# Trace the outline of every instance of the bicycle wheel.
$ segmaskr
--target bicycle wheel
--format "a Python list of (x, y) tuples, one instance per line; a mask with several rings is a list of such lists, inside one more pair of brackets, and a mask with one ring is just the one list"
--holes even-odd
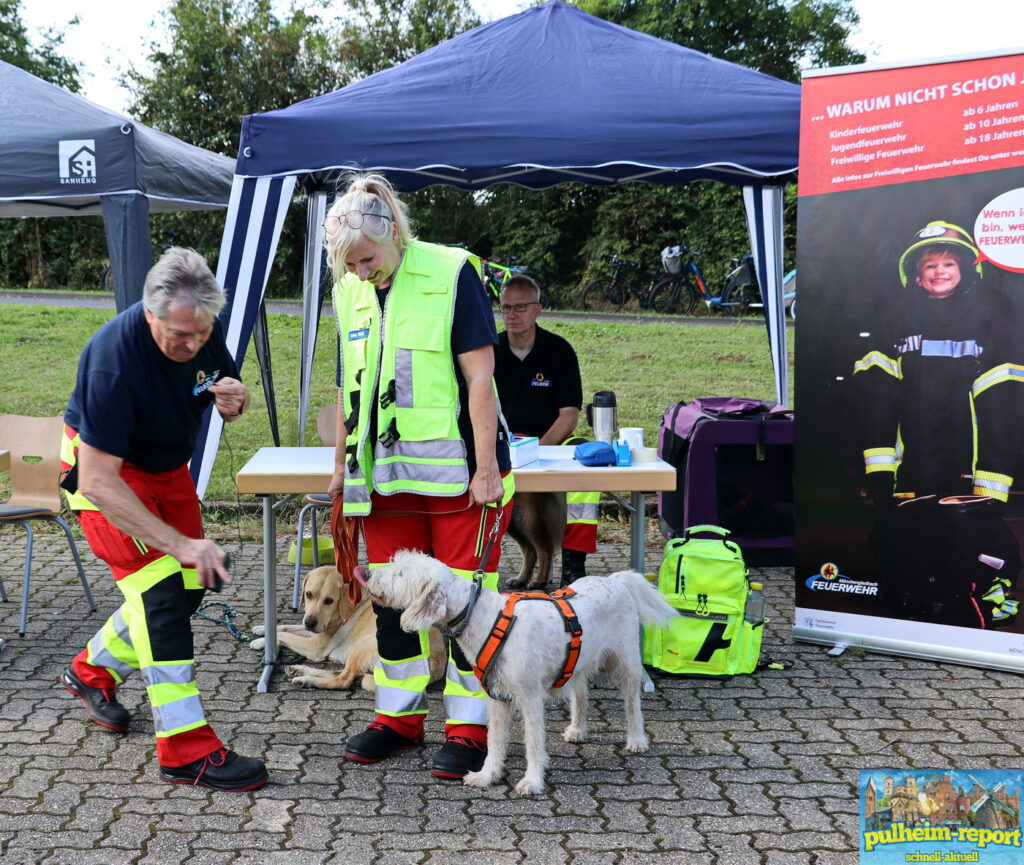
[(748, 283), (729, 285), (723, 293), (722, 304), (724, 310), (733, 316), (739, 318), (753, 312), (760, 312), (761, 296), (757, 286)]
[(583, 311), (606, 312), (618, 312), (625, 303), (626, 297), (624, 288), (612, 277), (605, 276), (593, 280), (583, 289), (582, 300)]
[(652, 289), (647, 299), (646, 307), (656, 312), (665, 314), (684, 315), (690, 315), (696, 306), (698, 298), (697, 293), (692, 284), (680, 274), (666, 277), (657, 283)]

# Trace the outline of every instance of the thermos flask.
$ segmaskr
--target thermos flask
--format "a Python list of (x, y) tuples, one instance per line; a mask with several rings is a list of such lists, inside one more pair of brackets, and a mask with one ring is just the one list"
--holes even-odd
[(603, 441), (611, 445), (617, 429), (617, 411), (615, 394), (611, 391), (601, 391), (594, 394), (593, 402), (587, 405), (586, 410), (587, 421), (593, 431), (595, 440)]

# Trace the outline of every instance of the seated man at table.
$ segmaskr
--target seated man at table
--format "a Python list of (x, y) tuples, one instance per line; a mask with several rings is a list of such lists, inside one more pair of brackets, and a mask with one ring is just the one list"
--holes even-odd
[[(566, 339), (538, 326), (537, 320), (543, 310), (539, 287), (529, 276), (515, 275), (507, 281), (501, 293), (500, 308), (504, 324), (495, 353), (495, 378), (502, 410), (511, 431), (517, 436), (537, 436), (541, 445), (575, 444), (583, 439), (572, 439), (582, 404), (582, 384), (576, 352)], [(567, 519), (562, 544), (562, 586), (586, 575), (586, 555), (596, 550), (599, 492), (568, 492), (567, 497)]]

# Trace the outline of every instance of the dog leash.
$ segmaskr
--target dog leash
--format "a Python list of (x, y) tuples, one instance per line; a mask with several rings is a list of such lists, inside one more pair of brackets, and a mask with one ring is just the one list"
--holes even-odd
[(472, 576), (472, 586), (469, 600), (463, 610), (450, 620), (442, 630), (446, 637), (453, 639), (462, 634), (468, 624), (480, 594), (485, 573), (484, 569), (492, 548), (498, 537), (502, 514), (502, 507), (498, 506), (496, 510), (494, 519), (477, 568)]
[[(217, 624), (223, 624), (232, 635), (238, 640), (243, 641), (247, 639), (232, 622), (232, 617), (234, 613), (233, 609), (230, 604), (222, 602), (207, 602), (198, 607), (194, 615), (198, 617)], [(224, 607), (222, 618), (218, 619), (206, 614), (202, 611), (212, 607)]]

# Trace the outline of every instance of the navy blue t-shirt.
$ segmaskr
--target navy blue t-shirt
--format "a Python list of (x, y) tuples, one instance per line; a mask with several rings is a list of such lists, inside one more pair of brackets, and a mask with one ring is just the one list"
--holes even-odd
[[(466, 264), (460, 271), (456, 292), (451, 335), (451, 348), (453, 359), (458, 355), (488, 345), (496, 345), (498, 338), (493, 313), (479, 277), (472, 265)], [(456, 360), (453, 364), (459, 391), (459, 402), (461, 409), (458, 419), (460, 436), (466, 444), (470, 477), (475, 473), (474, 438), (468, 408), (468, 390), (459, 365)], [(499, 471), (506, 472), (511, 470), (511, 463), (504, 431), (499, 424), (496, 452)], [(378, 301), (385, 303), (390, 289), (377, 291)], [(340, 389), (340, 348), (339, 344), (339, 360), (336, 372), (336, 382)]]
[(209, 340), (191, 361), (177, 362), (165, 357), (152, 336), (141, 300), (104, 325), (88, 342), (79, 360), (76, 384), (66, 409), (65, 422), (79, 433), (85, 443), (152, 473), (166, 472), (185, 464), (192, 457), (202, 414), (214, 397), (207, 388), (224, 377), (238, 378), (237, 368), (225, 345), (220, 323), (216, 321)]

